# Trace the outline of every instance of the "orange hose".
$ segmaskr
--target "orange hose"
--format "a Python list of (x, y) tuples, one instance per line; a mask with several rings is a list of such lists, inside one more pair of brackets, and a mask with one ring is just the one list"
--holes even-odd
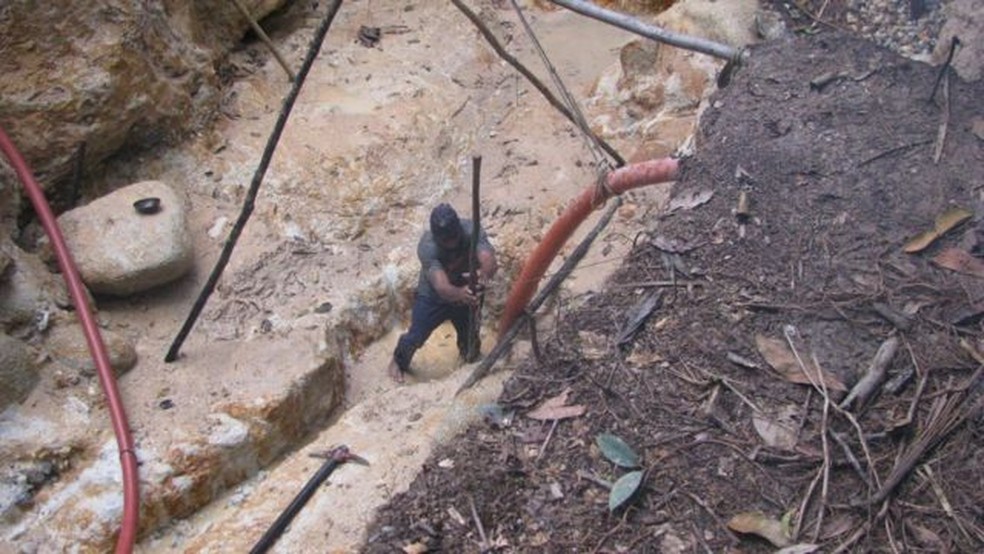
[(582, 222), (611, 196), (619, 195), (629, 190), (648, 185), (676, 180), (678, 174), (679, 164), (678, 159), (664, 158), (625, 166), (607, 174), (604, 187), (593, 182), (571, 203), (553, 224), (541, 241), (528, 257), (519, 276), (510, 291), (498, 328), (500, 341), (526, 307), (536, 290), (542, 277), (562, 247)]

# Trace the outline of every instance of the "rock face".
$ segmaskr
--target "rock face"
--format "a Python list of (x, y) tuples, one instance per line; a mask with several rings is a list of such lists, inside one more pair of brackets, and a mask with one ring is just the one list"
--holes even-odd
[(45, 317), (59, 307), (65, 307), (69, 305), (68, 293), (60, 276), (51, 273), (36, 256), (26, 253), (10, 241), (5, 239), (0, 239), (0, 328), (18, 337), (24, 326), (33, 325), (36, 319)]
[(33, 356), (31, 350), (25, 343), (0, 333), (0, 381), (3, 385), (0, 389), (0, 411), (6, 409), (9, 405), (22, 401), (38, 381), (38, 375), (31, 362)]
[[(86, 166), (102, 160), (124, 146), (148, 146), (199, 128), (213, 116), (219, 101), (217, 63), (250, 26), (229, 0), (173, 0), (147, 3), (130, 0), (53, 2), (10, 0), (0, 5), (0, 75), (0, 123), (46, 186), (71, 174), (79, 145), (85, 143)], [(257, 20), (284, 4), (286, 0), (240, 0)], [(2, 188), (0, 194), (9, 194), (9, 188)]]
[[(149, 289), (180, 277), (191, 268), (193, 261), (192, 241), (187, 226), (185, 201), (167, 185), (158, 181), (145, 181), (120, 189), (85, 206), (65, 213), (57, 219), (84, 282), (93, 292), (121, 296)], [(157, 197), (161, 203), (156, 213), (141, 213), (133, 206), (136, 201)]]

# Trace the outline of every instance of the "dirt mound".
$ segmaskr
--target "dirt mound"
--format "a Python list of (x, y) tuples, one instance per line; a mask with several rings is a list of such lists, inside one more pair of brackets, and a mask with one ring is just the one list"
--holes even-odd
[[(473, 552), (490, 548), (504, 551), (767, 552), (782, 544), (820, 544), (823, 551), (979, 551), (984, 545), (984, 448), (981, 413), (981, 308), (980, 176), (984, 161), (981, 133), (983, 86), (948, 78), (934, 90), (939, 69), (905, 59), (862, 39), (828, 31), (753, 47), (749, 59), (702, 118), (695, 156), (688, 160), (669, 212), (661, 215), (605, 291), (561, 317), (539, 360), (530, 359), (506, 385), (498, 407), (516, 417), (475, 426), (431, 457), (410, 489), (381, 510), (369, 534), (368, 552), (421, 551)], [(612, 512), (608, 484), (631, 472), (611, 464), (595, 443), (601, 433), (617, 434), (640, 456), (643, 479), (635, 494)], [(887, 363), (886, 383), (866, 399), (844, 402), (845, 393), (862, 377), (881, 347), (896, 350)], [(568, 404), (587, 407), (585, 414), (553, 423), (527, 417), (529, 410), (569, 389)], [(960, 222), (922, 250), (910, 239), (935, 226), (938, 219)], [(623, 479), (614, 494), (633, 491), (632, 482)]]

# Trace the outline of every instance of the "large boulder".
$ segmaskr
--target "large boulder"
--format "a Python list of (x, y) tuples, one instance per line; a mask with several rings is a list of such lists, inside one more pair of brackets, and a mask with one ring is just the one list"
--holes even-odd
[[(146, 290), (179, 278), (191, 268), (193, 263), (193, 244), (188, 228), (185, 201), (170, 186), (158, 181), (145, 181), (119, 189), (84, 206), (64, 213), (57, 219), (67, 244), (72, 253), (82, 279), (92, 292), (118, 296), (123, 296)], [(144, 214), (135, 209), (134, 202), (147, 198), (159, 198), (161, 208), (155, 213)]]

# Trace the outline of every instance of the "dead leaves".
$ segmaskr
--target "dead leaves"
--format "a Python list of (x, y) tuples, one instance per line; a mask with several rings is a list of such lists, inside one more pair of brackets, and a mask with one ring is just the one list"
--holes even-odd
[(544, 421), (557, 420), (578, 417), (585, 413), (586, 407), (582, 405), (574, 405), (568, 406), (567, 403), (571, 390), (568, 388), (558, 395), (545, 401), (538, 407), (526, 414), (526, 416), (532, 419)]
[(667, 212), (671, 213), (678, 210), (688, 210), (699, 206), (709, 201), (714, 196), (714, 191), (707, 189), (701, 190), (694, 190), (683, 192), (674, 197), (669, 203), (667, 208)]
[(981, 278), (984, 278), (984, 262), (965, 251), (955, 248), (946, 248), (931, 260), (934, 264), (942, 268), (948, 269), (956, 272)]
[(822, 382), (828, 390), (843, 392), (847, 390), (845, 385), (838, 378), (818, 367), (807, 357), (797, 358), (785, 341), (757, 335), (756, 344), (760, 353), (769, 365), (774, 369), (786, 380), (793, 383), (809, 385), (813, 383), (819, 384)]
[(933, 229), (925, 231), (914, 237), (907, 242), (903, 248), (903, 251), (910, 254), (920, 252), (928, 247), (936, 240), (968, 219), (973, 216), (973, 213), (961, 207), (951, 207), (936, 219)]
[(759, 512), (747, 512), (737, 514), (727, 523), (727, 527), (735, 532), (747, 534), (754, 534), (766, 539), (775, 546), (780, 548), (788, 546), (792, 543), (790, 527), (788, 523), (773, 519), (766, 515)]

